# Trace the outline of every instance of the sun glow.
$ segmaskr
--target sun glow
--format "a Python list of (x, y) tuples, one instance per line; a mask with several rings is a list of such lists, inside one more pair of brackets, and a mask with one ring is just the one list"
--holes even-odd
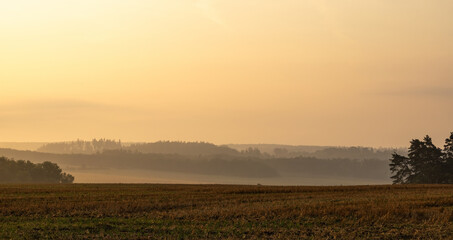
[[(397, 146), (405, 144), (409, 138), (428, 132), (437, 140), (451, 129), (452, 103), (453, 23), (453, 3), (449, 1), (400, 1), (394, 2), (372, 1), (165, 1), (96, 1), (18, 0), (0, 2), (0, 86), (3, 91), (0, 97), (0, 129), (4, 141), (44, 141), (100, 137), (120, 138), (133, 141), (176, 140), (202, 140), (218, 143), (241, 142), (274, 142), (296, 144)], [(426, 119), (436, 121), (427, 126)]]

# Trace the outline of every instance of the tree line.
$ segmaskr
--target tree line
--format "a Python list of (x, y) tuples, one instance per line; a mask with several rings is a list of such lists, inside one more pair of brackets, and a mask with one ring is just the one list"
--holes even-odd
[(108, 139), (94, 139), (91, 141), (86, 141), (78, 139), (79, 140), (68, 142), (61, 142), (49, 143), (44, 145), (37, 149), (37, 151), (42, 152), (56, 153), (63, 154), (72, 154), (70, 153), (79, 154), (88, 154), (99, 153), (108, 150), (122, 149), (122, 145), (121, 140), (117, 141)]
[(20, 160), (16, 161), (5, 157), (0, 157), (0, 183), (71, 183), (74, 181), (74, 177), (71, 175), (63, 172), (61, 168), (56, 164), (48, 161), (41, 163), (35, 164), (29, 161)]
[(141, 143), (123, 144), (121, 140), (99, 139), (100, 140), (94, 139), (92, 141), (76, 140), (77, 141), (49, 143), (44, 145), (37, 149), (38, 152), (65, 154), (92, 154), (103, 153), (104, 151), (121, 150), (145, 153), (159, 153), (170, 154), (193, 155), (201, 155), (224, 154), (236, 155), (240, 153), (236, 150), (225, 146), (218, 146), (214, 144), (205, 142), (193, 142), (171, 141), (160, 141), (152, 143)]
[(326, 147), (322, 149), (311, 152), (297, 151), (292, 151), (284, 147), (279, 147), (273, 149), (273, 155), (276, 157), (290, 158), (295, 157), (312, 157), (320, 159), (353, 159), (360, 160), (371, 159), (388, 160), (392, 153), (395, 152), (400, 153), (408, 152), (403, 149), (379, 148), (378, 149), (369, 147)]
[[(325, 147), (321, 149), (316, 149), (311, 152), (300, 151), (297, 149), (304, 149), (304, 146), (283, 146), (276, 145), (272, 148), (272, 146), (260, 145), (235, 145), (236, 147), (230, 147), (226, 145), (217, 145), (205, 142), (162, 141), (150, 143), (141, 143), (123, 144), (121, 140), (99, 139), (93, 139), (92, 141), (76, 140), (78, 141), (49, 143), (44, 145), (36, 151), (40, 152), (64, 154), (97, 154), (112, 150), (122, 150), (145, 153), (191, 155), (195, 156), (200, 155), (220, 155), (243, 156), (258, 158), (286, 158), (311, 157), (321, 159), (349, 159), (360, 160), (371, 159), (388, 160), (392, 153), (396, 152), (400, 154), (407, 153), (406, 149), (377, 149), (365, 147)], [(240, 147), (245, 146), (245, 148)]]

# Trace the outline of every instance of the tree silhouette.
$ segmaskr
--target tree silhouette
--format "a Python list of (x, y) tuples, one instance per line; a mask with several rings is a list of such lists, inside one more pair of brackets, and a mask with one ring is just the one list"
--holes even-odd
[(447, 138), (445, 142), (444, 151), (434, 145), (431, 138), (427, 135), (423, 140), (415, 139), (410, 142), (411, 144), (409, 148), (408, 157), (403, 156), (396, 153), (393, 154), (390, 160), (390, 171), (395, 175), (391, 176), (394, 184), (401, 183), (438, 183), (453, 183), (453, 133), (452, 131), (450, 138)]
[(61, 168), (57, 164), (53, 163), (47, 161), (42, 163), (34, 164), (29, 161), (20, 160), (16, 161), (4, 157), (0, 157), (0, 183), (71, 183), (74, 181), (74, 177), (71, 174), (63, 173)]
[(444, 174), (447, 179), (449, 179), (449, 183), (453, 183), (453, 138), (453, 131), (450, 135), (450, 137), (445, 140), (444, 151), (443, 149), (444, 153), (445, 163)]

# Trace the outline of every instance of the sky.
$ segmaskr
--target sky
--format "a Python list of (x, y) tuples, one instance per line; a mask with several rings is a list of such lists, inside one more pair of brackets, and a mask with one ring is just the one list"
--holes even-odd
[(169, 1), (121, 0), (15, 0), (0, 2), (0, 141), (65, 141), (78, 139), (107, 138), (129, 141), (156, 141), (160, 140), (205, 141), (218, 144), (239, 143), (272, 143), (307, 145), (397, 147), (408, 146), (410, 140), (429, 134), (439, 146), (453, 129), (453, 0), (406, 0), (394, 1), (372, 0), (246, 0), (173, 0)]

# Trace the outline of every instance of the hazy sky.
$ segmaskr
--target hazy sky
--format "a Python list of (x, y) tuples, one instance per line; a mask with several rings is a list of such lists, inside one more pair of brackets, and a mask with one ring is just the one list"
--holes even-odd
[(430, 134), (440, 145), (453, 129), (453, 1), (449, 0), (337, 0), (224, 0), (147, 1), (143, 0), (15, 0), (0, 2), (0, 141), (54, 141), (105, 137), (130, 141), (181, 140), (190, 141), (207, 141), (219, 144), (230, 143), (277, 143), (315, 145), (407, 146), (409, 140)]

